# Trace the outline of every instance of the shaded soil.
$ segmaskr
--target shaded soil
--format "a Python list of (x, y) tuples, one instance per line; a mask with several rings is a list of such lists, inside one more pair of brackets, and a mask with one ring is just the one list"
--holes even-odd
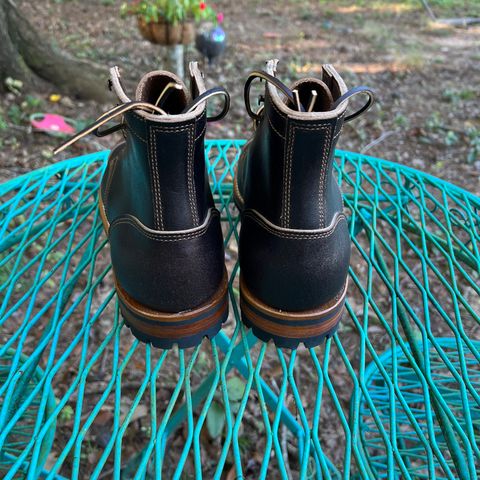
[[(223, 85), (231, 92), (233, 101), (230, 113), (224, 121), (209, 126), (208, 137), (249, 137), (252, 128), (243, 106), (243, 81), (250, 70), (261, 67), (267, 58), (280, 58), (279, 75), (287, 84), (306, 74), (318, 72), (322, 63), (333, 63), (345, 77), (348, 87), (367, 83), (377, 91), (378, 101), (374, 109), (362, 119), (346, 126), (338, 146), (343, 149), (361, 151), (427, 171), (474, 191), (478, 191), (480, 175), (480, 104), (477, 89), (480, 77), (479, 28), (455, 29), (432, 24), (422, 10), (402, 3), (378, 2), (371, 7), (350, 7), (337, 2), (262, 2), (250, 0), (246, 2), (216, 2), (225, 13), (225, 25), (230, 45), (226, 53), (216, 64), (203, 66), (208, 86)], [(75, 1), (22, 2), (22, 10), (45, 35), (73, 54), (105, 65), (106, 76), (110, 65), (117, 64), (122, 68), (125, 83), (131, 93), (143, 73), (162, 66), (163, 49), (142, 40), (133, 18), (121, 19), (118, 14), (119, 2)], [(28, 115), (34, 111), (57, 112), (83, 122), (90, 121), (111, 106), (79, 101), (73, 94), (56, 103), (47, 100), (52, 92), (46, 85), (43, 91), (22, 93), (18, 96), (11, 94), (0, 99), (0, 106), (5, 125), (0, 135), (0, 179), (7, 179), (54, 161), (49, 151), (58, 141), (41, 134), (32, 134), (28, 126)], [(119, 138), (112, 137), (100, 139), (91, 138), (63, 154), (63, 158), (114, 145)], [(194, 49), (188, 49), (186, 60), (200, 58)], [(462, 14), (460, 10), (448, 14)], [(97, 81), (106, 82), (106, 77)]]

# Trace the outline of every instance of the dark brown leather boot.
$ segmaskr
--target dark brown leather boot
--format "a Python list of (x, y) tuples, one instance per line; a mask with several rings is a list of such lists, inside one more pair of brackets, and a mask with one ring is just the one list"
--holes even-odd
[[(110, 85), (122, 103), (101, 117), (93, 124), (57, 149), (59, 151), (88, 133), (103, 135), (122, 128), (126, 140), (112, 150), (102, 182), (99, 200), (101, 217), (110, 243), (111, 257), (120, 308), (126, 323), (138, 339), (162, 348), (170, 348), (175, 342), (182, 348), (196, 345), (206, 336), (213, 337), (219, 330), (228, 313), (227, 279), (219, 212), (214, 206), (205, 164), (204, 137), (208, 121), (221, 119), (228, 111), (229, 97), (224, 89), (216, 88), (206, 92), (202, 76), (195, 63), (190, 64), (191, 86), (190, 91), (177, 76), (165, 71), (155, 71), (146, 75), (139, 81), (134, 102), (128, 98), (121, 85), (118, 69), (112, 68)], [(225, 97), (224, 110), (215, 118), (207, 118), (206, 99), (218, 93)], [(101, 125), (121, 115), (124, 121), (113, 127), (99, 132)]]
[[(321, 79), (305, 78), (296, 82), (290, 89), (274, 77), (277, 62), (273, 60), (267, 63), (266, 72), (252, 72), (245, 86), (245, 99), (248, 113), (253, 117), (257, 127), (252, 139), (246, 145), (239, 160), (234, 189), (235, 201), (242, 214), (239, 252), (240, 258), (240, 287), (242, 320), (263, 341), (273, 339), (278, 346), (296, 348), (300, 342), (311, 348), (335, 332), (341, 318), (347, 289), (347, 277), (350, 255), (350, 242), (347, 220), (342, 210), (342, 199), (338, 184), (332, 173), (334, 151), (343, 123), (365, 111), (374, 99), (370, 89), (361, 87), (348, 91), (342, 79), (330, 65), (324, 65)], [(250, 85), (256, 77), (267, 81), (262, 106), (256, 114), (251, 110), (249, 97)], [(367, 93), (369, 102), (356, 113), (346, 117), (348, 98), (357, 93)]]

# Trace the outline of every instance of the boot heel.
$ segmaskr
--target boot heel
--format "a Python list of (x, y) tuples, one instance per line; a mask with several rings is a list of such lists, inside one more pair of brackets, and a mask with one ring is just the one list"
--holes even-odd
[(343, 290), (336, 298), (326, 304), (314, 309), (296, 312), (288, 312), (270, 307), (254, 296), (240, 278), (240, 304), (242, 320), (247, 327), (251, 328), (257, 337), (266, 342), (272, 339), (277, 347), (296, 349), (301, 342), (308, 348), (319, 345), (324, 339), (332, 336), (336, 331), (343, 315), (347, 284)]
[(176, 313), (161, 312), (153, 310), (138, 303), (115, 281), (121, 312), (126, 324), (130, 329), (136, 338), (145, 343), (150, 343), (156, 347), (169, 350), (174, 344), (178, 344), (179, 348), (188, 348), (199, 344), (205, 336), (212, 338), (219, 332), (222, 324), (228, 318), (228, 282), (226, 271), (221, 285), (213, 297), (197, 308)]

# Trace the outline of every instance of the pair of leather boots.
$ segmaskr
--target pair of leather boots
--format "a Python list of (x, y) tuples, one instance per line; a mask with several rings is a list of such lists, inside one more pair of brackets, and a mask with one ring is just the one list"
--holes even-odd
[[(117, 67), (111, 69), (110, 86), (121, 103), (102, 116), (93, 124), (59, 147), (58, 152), (88, 133), (103, 135), (122, 129), (125, 139), (111, 151), (102, 181), (99, 202), (101, 216), (109, 241), (117, 295), (125, 322), (137, 338), (161, 348), (170, 348), (176, 343), (181, 348), (198, 345), (204, 336), (214, 337), (228, 316), (228, 284), (219, 211), (215, 208), (205, 163), (204, 138), (208, 122), (222, 119), (229, 109), (229, 94), (222, 88), (207, 89), (196, 62), (190, 63), (190, 90), (177, 75), (164, 71), (152, 71), (140, 80), (133, 100), (124, 92)], [(343, 212), (341, 192), (332, 173), (334, 149), (344, 123), (364, 112), (374, 100), (371, 89), (358, 87), (348, 91), (344, 82), (332, 66), (324, 64), (321, 78), (303, 78), (289, 88), (275, 77), (277, 60), (267, 61), (266, 71), (252, 71), (245, 85), (246, 108), (256, 127), (252, 137), (242, 150), (234, 181), (234, 200), (241, 214), (239, 255), (240, 267), (240, 304), (243, 322), (263, 341), (273, 340), (277, 346), (296, 348), (300, 342), (311, 348), (336, 331), (344, 308), (350, 252), (348, 222)], [(254, 113), (250, 104), (250, 87), (256, 78), (266, 82), (260, 108)], [(366, 93), (368, 101), (356, 114), (347, 116), (348, 98), (358, 93)], [(207, 112), (207, 99), (217, 95), (224, 96), (223, 111), (211, 118)], [(105, 124), (120, 116), (121, 122), (109, 128)]]

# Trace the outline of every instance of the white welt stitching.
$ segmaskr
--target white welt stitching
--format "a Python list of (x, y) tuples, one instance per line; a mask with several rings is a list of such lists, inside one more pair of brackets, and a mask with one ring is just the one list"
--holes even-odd
[(249, 210), (244, 213), (244, 216), (252, 219), (267, 231), (281, 238), (294, 239), (316, 239), (330, 237), (335, 230), (338, 224), (342, 221), (346, 221), (346, 216), (342, 213), (335, 216), (331, 224), (326, 228), (311, 231), (311, 233), (307, 230), (288, 229), (276, 226), (270, 222), (258, 212), (253, 210)]
[(282, 135), (274, 126), (267, 112), (265, 112), (265, 116), (266, 116), (269, 123), (274, 132), (284, 140), (285, 140), (285, 136)]
[[(344, 111), (338, 118), (336, 124), (337, 125), (342, 121), (345, 115), (346, 111)], [(341, 125), (339, 131), (335, 134), (332, 140), (332, 142), (336, 140), (341, 133), (342, 131), (342, 127)]]
[(206, 222), (200, 227), (180, 233), (160, 231), (155, 232), (147, 229), (141, 222), (134, 217), (126, 217), (115, 220), (110, 226), (109, 233), (115, 227), (122, 224), (126, 224), (133, 227), (146, 237), (152, 240), (163, 242), (170, 242), (195, 238), (202, 236), (209, 228), (212, 218), (220, 216), (218, 210), (211, 210), (207, 217)]
[(157, 140), (155, 135), (155, 131), (154, 127), (150, 127), (150, 140), (151, 146), (149, 156), (150, 161), (151, 165), (151, 171), (153, 183), (154, 193), (154, 219), (155, 227), (162, 229), (164, 228), (163, 217), (163, 212), (161, 198), (160, 186), (158, 170), (157, 154), (157, 150), (156, 146)]
[(288, 128), (287, 139), (287, 143), (285, 147), (283, 162), (283, 182), (282, 209), (281, 222), (280, 222), (283, 227), (289, 227), (289, 209), (290, 187), (291, 170), (290, 169), (290, 159), (292, 155), (293, 149), (294, 137), (294, 133), (291, 123)]
[[(159, 221), (156, 226), (160, 226), (163, 231), (164, 225), (163, 212), (161, 198), (160, 181), (158, 169), (158, 162), (154, 162), (154, 175), (156, 182), (156, 189), (158, 197), (159, 215)], [(152, 126), (150, 132), (169, 132), (167, 133), (174, 132), (176, 133), (191, 130), (192, 124), (177, 126)], [(153, 142), (154, 156), (156, 160), (157, 155), (156, 144), (156, 138)], [(189, 158), (191, 154), (190, 142), (191, 140), (189, 136)], [(188, 200), (191, 202), (191, 199)], [(194, 221), (195, 223), (195, 216)], [(188, 177), (188, 171), (187, 174)], [(189, 194), (190, 197), (190, 191)], [(192, 214), (193, 217), (193, 211)]]
[(193, 152), (194, 146), (195, 124), (189, 130), (188, 141), (188, 145), (187, 180), (187, 184), (190, 207), (193, 220), (194, 226), (198, 226), (199, 222), (197, 207), (196, 196), (196, 191), (194, 181), (194, 157)]
[[(320, 177), (318, 197), (318, 203), (320, 227), (325, 226), (325, 208), (324, 210), (325, 201), (322, 202), (325, 198), (327, 170), (327, 166), (330, 149), (331, 128), (327, 125), (305, 126), (301, 126), (293, 124), (292, 127), (291, 147), (294, 142), (296, 130), (311, 131), (317, 131), (326, 130), (327, 132), (324, 145), (320, 173)], [(290, 188), (291, 178), (289, 179), (288, 194), (288, 210), (290, 210)], [(293, 148), (291, 148), (289, 157), (293, 157)], [(290, 212), (288, 212), (288, 221), (290, 221)], [(290, 170), (292, 167), (290, 159)]]

